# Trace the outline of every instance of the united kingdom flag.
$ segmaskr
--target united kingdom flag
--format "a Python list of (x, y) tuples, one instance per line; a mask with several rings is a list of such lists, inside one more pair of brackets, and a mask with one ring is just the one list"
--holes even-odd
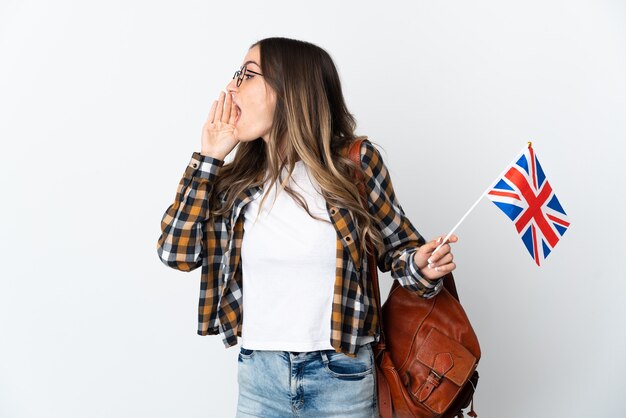
[(512, 220), (525, 246), (539, 267), (551, 252), (570, 225), (566, 214), (549, 183), (530, 143), (528, 147), (517, 161), (505, 170), (505, 174), (486, 195)]

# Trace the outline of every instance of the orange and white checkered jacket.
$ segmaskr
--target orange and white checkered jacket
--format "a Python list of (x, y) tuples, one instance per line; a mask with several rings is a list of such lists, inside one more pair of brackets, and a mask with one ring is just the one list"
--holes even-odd
[[(199, 303), (198, 334), (203, 335), (221, 334), (226, 347), (235, 346), (240, 338), (243, 311), (242, 300), (243, 283), (240, 265), (244, 218), (243, 213), (248, 203), (262, 194), (261, 186), (252, 187), (239, 194), (228, 216), (208, 218), (208, 202), (223, 161), (194, 152), (178, 186), (176, 198), (163, 215), (157, 247), (159, 257), (167, 266), (183, 271), (191, 271), (202, 266)], [(379, 334), (376, 304), (368, 272), (367, 258), (363, 254), (353, 218), (347, 209), (327, 204), (327, 210), (337, 233), (336, 272), (332, 310), (330, 343), (336, 351), (355, 356), (364, 336), (373, 335), (378, 342)], [(378, 255), (377, 267), (383, 272), (387, 272), (405, 288), (425, 298), (435, 296), (442, 288), (442, 280), (430, 281), (422, 277), (413, 260), (413, 253), (425, 242), (406, 216), (394, 192), (390, 176), (380, 153), (369, 140), (363, 140), (360, 151), (361, 165), (365, 179), (369, 209), (384, 237), (384, 251)]]

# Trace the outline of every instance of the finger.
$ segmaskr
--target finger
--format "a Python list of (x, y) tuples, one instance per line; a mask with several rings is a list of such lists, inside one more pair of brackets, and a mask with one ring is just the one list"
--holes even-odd
[(441, 250), (439, 249), (448, 241), (443, 241), (446, 239), (442, 236), (439, 236), (435, 241), (436, 247), (433, 252), (433, 254)]
[(213, 103), (210, 109), (209, 115), (207, 121), (207, 122), (212, 123), (214, 122), (214, 119), (217, 106), (217, 101), (213, 101)]
[(433, 268), (444, 264), (453, 260), (451, 258), (452, 256), (450, 252), (445, 253), (439, 252), (437, 252), (437, 254), (432, 256), (427, 260), (429, 268)]
[(223, 91), (221, 91), (219, 96), (217, 104), (217, 107), (215, 115), (214, 123), (216, 123), (219, 121), (221, 121), (223, 112), (224, 102), (225, 95)]
[(224, 109), (223, 114), (221, 120), (224, 123), (228, 123), (229, 120), (231, 115), (232, 107), (232, 97), (230, 93), (229, 94), (225, 94), (225, 98)]
[(429, 264), (433, 264), (440, 260), (442, 258), (451, 251), (451, 249), (450, 245), (446, 243), (446, 244), (442, 245), (437, 251), (430, 255), (428, 259)]
[[(458, 236), (454, 235), (450, 235), (449, 237), (442, 237), (440, 236), (437, 240), (437, 242), (440, 246), (442, 242), (445, 243), (454, 243), (458, 241)], [(445, 242), (443, 241), (444, 239), (445, 241)]]
[(454, 257), (452, 253), (448, 253), (438, 261), (431, 263), (429, 263), (428, 267), (432, 269), (436, 268), (437, 267), (443, 266), (452, 262), (454, 258)]
[(422, 245), (421, 248), (427, 253), (432, 253), (440, 243), (442, 238), (440, 236), (438, 239), (432, 240)]
[(444, 275), (451, 272), (452, 271), (456, 268), (456, 264), (452, 262), (442, 266), (436, 267), (435, 270), (443, 275)]
[(458, 236), (454, 235), (450, 235), (449, 237), (442, 237), (440, 236), (437, 240), (438, 245), (433, 252), (433, 254), (439, 253), (439, 252), (443, 246), (442, 244), (449, 243), (454, 243), (458, 241)]

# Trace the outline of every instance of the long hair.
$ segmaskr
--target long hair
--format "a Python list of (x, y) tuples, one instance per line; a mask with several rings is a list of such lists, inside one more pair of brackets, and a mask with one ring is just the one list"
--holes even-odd
[[(355, 120), (346, 107), (337, 70), (329, 54), (321, 48), (310, 43), (286, 38), (269, 38), (258, 41), (250, 47), (259, 46), (263, 78), (276, 93), (276, 104), (272, 126), (267, 144), (262, 138), (249, 142), (239, 142), (233, 161), (221, 167), (210, 201), (211, 215), (226, 215), (232, 207), (235, 199), (242, 191), (252, 186), (262, 185), (269, 181), (268, 189), (280, 182), (279, 190), (285, 190), (313, 219), (323, 220), (311, 214), (305, 200), (288, 186), (288, 179), (291, 175), (298, 159), (302, 160), (320, 187), (322, 196), (331, 205), (347, 209), (353, 214), (363, 250), (367, 251), (365, 238), (369, 237), (378, 253), (382, 254), (383, 238), (368, 210), (362, 206), (358, 190), (353, 177), (353, 170), (360, 170), (344, 152), (355, 138)], [(284, 168), (289, 172), (285, 178), (279, 178)], [(261, 206), (268, 195), (264, 194)], [(281, 159), (278, 150), (283, 150)]]

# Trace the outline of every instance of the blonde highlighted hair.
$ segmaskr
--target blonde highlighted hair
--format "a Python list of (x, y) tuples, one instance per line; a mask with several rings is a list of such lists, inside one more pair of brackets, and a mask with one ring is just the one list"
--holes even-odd
[[(261, 186), (269, 180), (269, 188), (278, 183), (278, 188), (288, 193), (314, 219), (323, 220), (311, 214), (305, 200), (288, 186), (288, 179), (293, 171), (296, 161), (302, 160), (319, 186), (323, 197), (331, 205), (347, 209), (352, 213), (363, 250), (367, 251), (364, 237), (369, 237), (380, 255), (383, 248), (383, 238), (367, 208), (363, 208), (353, 175), (353, 170), (362, 170), (349, 159), (347, 149), (355, 138), (355, 120), (346, 107), (337, 70), (329, 54), (321, 48), (310, 43), (286, 38), (266, 38), (252, 45), (260, 47), (261, 67), (264, 81), (276, 92), (276, 104), (270, 138), (267, 143), (260, 138), (250, 142), (239, 142), (233, 160), (222, 167), (214, 188), (209, 206), (211, 210), (210, 216), (219, 215), (226, 216), (232, 207), (235, 199), (241, 192), (252, 186)], [(279, 176), (285, 167), (289, 173), (284, 179)], [(221, 196), (225, 196), (225, 201), (221, 202)]]

